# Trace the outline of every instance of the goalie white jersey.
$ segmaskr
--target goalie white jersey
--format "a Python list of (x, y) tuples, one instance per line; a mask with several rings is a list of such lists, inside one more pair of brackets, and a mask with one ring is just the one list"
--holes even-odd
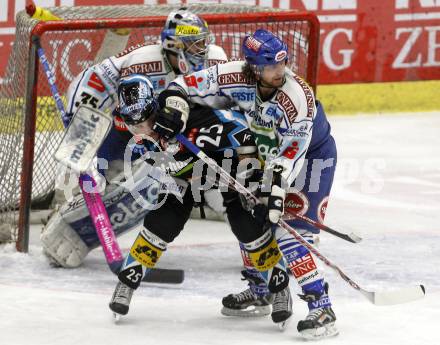
[[(89, 105), (102, 111), (109, 109), (113, 110), (117, 104), (116, 96), (119, 79), (130, 74), (142, 74), (148, 76), (153, 84), (155, 92), (159, 93), (165, 89), (171, 81), (176, 78), (176, 74), (167, 60), (160, 44), (152, 45), (141, 45), (131, 47), (116, 55), (108, 58), (84, 71), (73, 80), (69, 87), (67, 94), (68, 103), (67, 112), (71, 117), (75, 112), (77, 107), (81, 104)], [(207, 55), (207, 67), (227, 61), (227, 57), (224, 51), (221, 47), (214, 45), (209, 45)]]
[[(271, 165), (281, 165), (284, 169), (283, 176), (290, 185), (299, 173), (304, 162), (305, 155), (310, 145), (316, 112), (315, 98), (312, 91), (305, 81), (286, 68), (286, 81), (273, 95), (269, 100), (262, 101), (258, 94), (255, 81), (247, 79), (242, 71), (245, 61), (235, 61), (219, 65), (185, 76), (180, 76), (170, 84), (169, 89), (176, 89), (184, 93), (190, 102), (208, 106), (218, 109), (224, 109), (237, 106), (244, 112), (249, 126), (254, 134), (258, 148), (260, 159)], [(323, 137), (330, 133), (322, 133)]]

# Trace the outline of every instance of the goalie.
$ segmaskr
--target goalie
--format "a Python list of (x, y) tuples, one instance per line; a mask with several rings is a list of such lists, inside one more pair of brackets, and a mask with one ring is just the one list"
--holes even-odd
[[(148, 76), (155, 94), (160, 94), (177, 75), (198, 70), (213, 64), (226, 62), (227, 58), (222, 48), (211, 43), (211, 36), (207, 23), (198, 16), (182, 7), (170, 13), (161, 34), (161, 44), (138, 45), (107, 59), (85, 70), (72, 81), (67, 94), (68, 102), (67, 112), (69, 121), (80, 105), (86, 105), (100, 110), (113, 109), (117, 106), (117, 89), (121, 78), (136, 73)], [(80, 265), (89, 251), (98, 245), (92, 224), (84, 219), (85, 211), (78, 186), (77, 178), (66, 178), (70, 173), (65, 176), (61, 174), (62, 178), (56, 182), (56, 201), (59, 205), (58, 215), (65, 214), (62, 218), (53, 216), (41, 235), (44, 251), (53, 262), (64, 267), (76, 267)], [(114, 124), (100, 150), (99, 156), (105, 159), (109, 165), (95, 172), (94, 177), (100, 185), (100, 191), (105, 187), (105, 181), (117, 180), (123, 168), (123, 150), (111, 150), (119, 145), (125, 147), (126, 143), (121, 143), (121, 137), (131, 136), (123, 119), (117, 113), (114, 118)], [(126, 198), (122, 204), (112, 210), (116, 214), (115, 219), (123, 219), (115, 224), (115, 231), (123, 232), (132, 227), (145, 216), (144, 210), (128, 208), (123, 205), (131, 205), (130, 194), (121, 194), (121, 188), (109, 188), (103, 198), (105, 202), (116, 197)], [(63, 218), (82, 225), (82, 239), (72, 234), (57, 230), (51, 225), (63, 222)], [(133, 142), (132, 149), (135, 154), (142, 153), (143, 145)], [(154, 182), (149, 190), (154, 190)], [(61, 206), (67, 200), (71, 201)]]
[[(80, 105), (86, 105), (99, 110), (114, 109), (117, 104), (117, 89), (120, 78), (133, 74), (141, 74), (149, 77), (156, 94), (158, 94), (166, 88), (171, 81), (179, 75), (196, 71), (214, 64), (226, 62), (227, 56), (222, 48), (212, 43), (212, 37), (207, 24), (203, 19), (183, 7), (170, 13), (160, 36), (160, 44), (140, 44), (129, 48), (122, 52), (86, 69), (75, 78), (70, 85), (67, 94), (68, 103), (66, 108), (67, 118), (64, 122), (68, 123)], [(56, 202), (60, 203), (78, 193), (76, 181), (70, 181), (63, 178), (56, 181)], [(117, 116), (114, 120), (114, 126), (109, 135), (109, 140), (121, 132), (128, 131), (123, 120)], [(110, 178), (117, 175), (121, 171), (120, 161), (114, 160), (107, 170)]]

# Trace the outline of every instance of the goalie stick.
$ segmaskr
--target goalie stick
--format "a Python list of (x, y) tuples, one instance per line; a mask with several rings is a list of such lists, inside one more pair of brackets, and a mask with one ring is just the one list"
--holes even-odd
[[(282, 228), (290, 233), (305, 247), (328, 266), (338, 273), (340, 277), (352, 287), (358, 291), (367, 299), (372, 303), (379, 306), (400, 304), (405, 303), (423, 298), (425, 294), (425, 287), (422, 285), (403, 288), (398, 290), (384, 291), (369, 291), (361, 287), (340, 269), (337, 265), (333, 263), (318, 251), (314, 246), (309, 243), (291, 227), (285, 221), (281, 219), (278, 223)], [(227, 182), (227, 185), (232, 185), (235, 190), (258, 203), (260, 202), (257, 197), (237, 181), (214, 161), (184, 136), (181, 134), (177, 134), (176, 139), (190, 151), (214, 170)]]
[[(101, 197), (99, 193), (87, 193), (83, 187), (84, 182), (92, 183), (92, 186), (96, 186), (96, 183), (90, 175), (84, 174), (80, 174), (79, 180), (79, 184), (93, 223), (104, 252), (107, 263), (112, 272), (117, 274), (124, 260), (110, 221)], [(51, 92), (61, 116), (62, 122), (66, 128), (69, 121), (66, 115), (63, 102), (55, 82), (55, 77), (51, 70), (43, 48), (42, 48), (38, 37), (33, 37), (32, 40), (36, 47), (39, 60), (44, 70)], [(159, 283), (169, 283), (178, 284), (183, 282), (184, 276), (183, 270), (176, 269), (172, 270), (163, 269), (159, 269), (153, 275), (154, 269), (146, 277), (144, 281)]]

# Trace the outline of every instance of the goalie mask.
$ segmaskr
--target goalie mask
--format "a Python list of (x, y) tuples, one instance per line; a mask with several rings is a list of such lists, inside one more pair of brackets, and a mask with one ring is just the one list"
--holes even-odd
[(161, 33), (162, 46), (164, 50), (173, 54), (177, 55), (178, 61), (178, 67), (180, 72), (184, 74), (200, 70), (206, 67), (207, 53), (211, 38), (207, 23), (202, 19), (184, 8), (171, 12), (168, 17), (164, 28)]
[(151, 82), (146, 76), (138, 74), (133, 74), (120, 80), (118, 88), (119, 115), (129, 127), (145, 121), (157, 111), (158, 107), (158, 103), (154, 93), (153, 86)]

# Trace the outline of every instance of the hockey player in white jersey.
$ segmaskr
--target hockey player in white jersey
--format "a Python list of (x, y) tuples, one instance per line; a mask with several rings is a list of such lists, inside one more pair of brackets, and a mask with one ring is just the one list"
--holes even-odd
[[(327, 284), (308, 250), (276, 225), (290, 201), (303, 200), (303, 210), (293, 209), (317, 221), (323, 221), (334, 174), (336, 159), (336, 148), (334, 140), (330, 134), (330, 127), (321, 104), (315, 100), (312, 90), (303, 80), (286, 67), (288, 52), (286, 44), (270, 32), (261, 29), (244, 39), (243, 50), (247, 61), (236, 61), (212, 67), (186, 76), (178, 77), (159, 97), (160, 106), (165, 105), (169, 97), (179, 97), (190, 104), (194, 103), (219, 109), (237, 106), (243, 111), (258, 146), (258, 158), (265, 163), (264, 170), (273, 172), (273, 179), (268, 200), (268, 215), (284, 258), (303, 292), (300, 297), (308, 303), (309, 313), (305, 320), (299, 321), (297, 329), (306, 339), (317, 339), (339, 333), (334, 325), (336, 317), (331, 307)], [(248, 316), (247, 309), (263, 307), (269, 303), (264, 281), (245, 254), (244, 261), (246, 269), (245, 275), (251, 288), (239, 294), (231, 294), (223, 299), (223, 315)], [(171, 137), (179, 132), (185, 120), (163, 114), (156, 121), (155, 130), (163, 136)], [(320, 231), (298, 220), (288, 222), (311, 242), (313, 234)], [(285, 303), (274, 301), (273, 309), (285, 308)], [(233, 229), (234, 219), (229, 218)], [(291, 190), (290, 185), (301, 191)], [(289, 293), (288, 303), (292, 304)]]
[[(69, 87), (67, 94), (68, 103), (66, 111), (69, 122), (79, 105), (85, 104), (103, 111), (107, 109), (112, 110), (117, 106), (117, 89), (120, 79), (135, 73), (147, 76), (152, 83), (156, 94), (164, 90), (173, 79), (178, 75), (202, 69), (212, 65), (227, 62), (227, 56), (222, 48), (211, 43), (211, 34), (207, 24), (203, 19), (182, 7), (170, 13), (161, 34), (161, 43), (149, 45), (142, 44), (129, 48), (122, 52), (86, 69), (74, 79)], [(61, 231), (51, 231), (45, 226), (41, 236), (44, 251), (54, 263), (66, 267), (76, 267), (80, 265), (90, 249), (75, 237), (70, 237), (68, 233)], [(114, 150), (118, 145), (120, 135), (128, 133), (127, 126), (121, 117), (115, 116), (113, 125), (104, 143), (101, 147), (99, 157), (106, 159), (109, 163), (107, 170), (101, 171), (109, 182), (122, 171), (124, 150)], [(77, 180), (69, 179), (74, 185), (67, 188), (64, 178), (57, 184), (56, 193), (61, 194), (60, 203), (78, 193)], [(100, 176), (95, 174), (95, 179), (105, 182)], [(132, 150), (136, 150), (143, 145), (136, 145)], [(76, 193), (70, 190), (76, 186)]]

